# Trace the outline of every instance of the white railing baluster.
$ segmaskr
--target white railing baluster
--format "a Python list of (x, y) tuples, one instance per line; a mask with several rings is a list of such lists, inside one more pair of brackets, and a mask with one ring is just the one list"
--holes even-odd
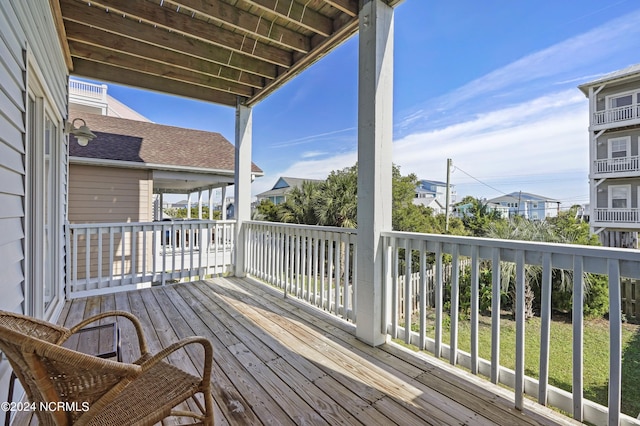
[(399, 319), (399, 290), (400, 286), (399, 267), (399, 258), (398, 247), (399, 245), (397, 239), (392, 239), (391, 244), (389, 244), (393, 247), (392, 256), (392, 280), (391, 303), (391, 336), (393, 339), (397, 339)]
[(327, 288), (327, 311), (331, 312), (333, 306), (332, 302), (332, 296), (331, 291), (334, 284), (334, 280), (333, 280), (335, 273), (333, 262), (334, 261), (333, 254), (333, 239), (331, 233), (327, 237), (327, 244), (329, 245), (329, 249), (327, 255), (327, 277), (328, 281)]
[(551, 304), (552, 282), (551, 253), (544, 253), (542, 261), (541, 301), (540, 299), (541, 309), (540, 362), (539, 386), (538, 395), (538, 402), (543, 405), (547, 405), (547, 393), (549, 374), (550, 327), (551, 323)]
[(411, 281), (412, 273), (412, 257), (411, 242), (408, 238), (404, 240), (405, 259), (405, 269), (404, 292), (404, 342), (411, 345), (411, 339), (412, 299), (411, 295), (412, 285)]
[(443, 272), (442, 247), (442, 243), (438, 242), (436, 246), (435, 255), (436, 268), (435, 279), (435, 323), (435, 340), (434, 355), (439, 359), (442, 355), (442, 335), (443, 331), (442, 327), (443, 315)]
[(341, 274), (342, 253), (342, 249), (341, 244), (339, 239), (332, 235), (332, 240), (335, 245), (334, 256), (335, 256), (334, 263), (334, 280), (333, 278), (334, 294), (333, 298), (334, 300), (334, 307), (333, 311), (334, 315), (339, 316), (340, 296)]
[(515, 383), (515, 408), (522, 411), (524, 407), (524, 372), (525, 350), (525, 333), (524, 335), (525, 321), (526, 287), (525, 253), (522, 249), (516, 252), (516, 307), (515, 311), (516, 327), (516, 348)]
[(420, 325), (419, 346), (421, 350), (426, 350), (426, 324), (427, 302), (427, 282), (426, 271), (427, 273), (426, 264), (426, 245), (427, 245), (426, 241), (422, 241), (419, 251), (420, 260), (419, 269), (420, 278), (419, 291), (419, 321)]
[(90, 242), (91, 236), (88, 227), (85, 231), (85, 267), (86, 287), (87, 289), (91, 288), (90, 279), (91, 276), (90, 271), (91, 252), (90, 247)]
[(350, 303), (350, 276), (349, 278), (350, 270), (350, 247), (348, 238), (348, 234), (340, 234), (341, 242), (341, 246), (343, 246), (345, 251), (344, 254), (345, 260), (344, 265), (343, 296), (342, 315), (344, 319), (348, 319), (348, 314)]
[(470, 343), (471, 355), (471, 370), (472, 374), (478, 374), (478, 349), (479, 315), (479, 246), (472, 246), (471, 251), (471, 275), (470, 273), (471, 297), (470, 305), (471, 313), (471, 339)]
[(500, 375), (500, 345), (501, 301), (501, 255), (499, 247), (492, 250), (492, 297), (491, 320), (492, 337), (491, 342), (491, 381), (495, 384), (499, 383)]
[(102, 283), (103, 282), (102, 278), (103, 248), (102, 231), (99, 227), (98, 230), (98, 243), (97, 268), (97, 275), (98, 283)]
[(452, 270), (451, 275), (451, 298), (450, 321), (450, 344), (449, 363), (456, 366), (458, 351), (458, 330), (459, 308), (459, 267), (459, 249), (458, 245), (454, 245), (452, 251), (452, 261), (451, 266)]
[(583, 305), (584, 297), (583, 274), (583, 258), (580, 256), (574, 256), (573, 273), (573, 293), (572, 314), (573, 336), (573, 372), (572, 383), (573, 405), (573, 417), (577, 420), (583, 422), (583, 318)]
[(622, 320), (621, 313), (620, 268), (619, 260), (609, 259), (607, 265), (609, 280), (609, 301), (610, 305), (609, 314), (609, 328), (610, 336), (609, 347), (610, 355), (608, 401), (609, 412), (608, 413), (608, 425), (620, 425), (620, 419), (621, 400), (622, 362), (622, 333), (621, 324)]

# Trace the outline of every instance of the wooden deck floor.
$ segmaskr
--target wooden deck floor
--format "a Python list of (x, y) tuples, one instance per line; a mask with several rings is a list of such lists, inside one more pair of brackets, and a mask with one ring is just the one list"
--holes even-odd
[[(420, 357), (392, 343), (373, 349), (354, 338), (354, 327), (290, 299), (283, 299), (282, 294), (248, 279), (217, 278), (211, 281), (179, 284), (136, 291), (75, 300), (67, 303), (59, 322), (69, 326), (86, 317), (102, 311), (120, 309), (132, 312), (142, 320), (153, 353), (182, 337), (202, 335), (210, 339), (214, 347), (214, 371), (212, 376), (216, 406), (216, 424), (247, 425), (272, 424), (338, 425), (407, 425), (444, 424), (499, 425), (573, 424), (572, 420), (528, 401), (525, 412), (515, 411), (506, 391), (427, 356)], [(124, 362), (135, 359), (137, 351), (129, 337), (133, 335), (126, 321), (122, 320)], [(201, 364), (199, 349), (170, 360), (190, 370)], [(96, 341), (84, 341), (80, 345), (98, 345)]]

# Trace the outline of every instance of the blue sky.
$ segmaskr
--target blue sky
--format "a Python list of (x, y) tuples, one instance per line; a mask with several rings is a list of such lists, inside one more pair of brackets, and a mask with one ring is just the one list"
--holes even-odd
[[(452, 177), (459, 199), (466, 195), (490, 198), (516, 191), (531, 192), (558, 199), (567, 205), (588, 202), (588, 104), (577, 85), (607, 73), (640, 62), (640, 5), (636, 0), (519, 0), (466, 0), (444, 1), (406, 0), (395, 11), (394, 160), (403, 174), (416, 173), (420, 179), (446, 180), (446, 158), (452, 158), (454, 167)], [(270, 189), (279, 176), (323, 178), (332, 170), (353, 165), (356, 160), (357, 138), (357, 35), (254, 108), (253, 159), (266, 173), (254, 182), (253, 194)], [(233, 143), (234, 135), (234, 109), (109, 84), (109, 94), (157, 123), (220, 132)]]

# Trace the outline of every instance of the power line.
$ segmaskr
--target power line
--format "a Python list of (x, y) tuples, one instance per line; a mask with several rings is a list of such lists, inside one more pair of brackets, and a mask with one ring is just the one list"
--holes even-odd
[(473, 176), (457, 166), (454, 166), (454, 171), (459, 170), (466, 175), (471, 178), (475, 180), (481, 184), (498, 192), (502, 194), (507, 196), (511, 196), (511, 194), (507, 194), (507, 193), (488, 184)]
[[(472, 179), (485, 186), (493, 190), (498, 192), (503, 195), (516, 199), (519, 197), (516, 197), (511, 194), (505, 192), (473, 176), (464, 170), (457, 166), (454, 166), (454, 171), (459, 170), (466, 175)], [(576, 196), (574, 197), (570, 197), (564, 201), (581, 200), (583, 199), (588, 200), (589, 196)]]

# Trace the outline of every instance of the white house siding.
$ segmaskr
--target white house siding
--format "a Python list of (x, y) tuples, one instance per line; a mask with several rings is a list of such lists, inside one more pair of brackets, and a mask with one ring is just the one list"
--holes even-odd
[[(57, 305), (51, 304), (48, 313), (51, 318), (57, 315), (62, 305), (63, 243), (63, 227), (66, 195), (64, 191), (66, 155), (63, 133), (63, 124), (66, 117), (66, 97), (67, 71), (50, 9), (48, 0), (2, 0), (0, 4), (0, 99), (0, 270), (2, 271), (0, 309), (30, 314), (34, 305), (33, 293), (30, 289), (33, 284), (27, 270), (33, 257), (27, 235), (44, 234), (44, 224), (32, 228), (28, 216), (27, 185), (30, 161), (26, 147), (27, 136), (26, 109), (29, 75), (29, 65), (39, 73), (38, 80), (44, 89), (58, 133), (55, 138), (60, 142), (55, 146), (61, 166), (53, 168), (60, 173), (51, 177), (56, 184), (55, 195), (60, 204), (50, 229), (53, 239), (60, 249), (52, 269), (53, 279), (59, 280)], [(0, 400), (6, 401), (10, 369), (7, 361), (3, 359), (0, 363)], [(44, 316), (44, 310), (40, 309), (40, 316)]]

